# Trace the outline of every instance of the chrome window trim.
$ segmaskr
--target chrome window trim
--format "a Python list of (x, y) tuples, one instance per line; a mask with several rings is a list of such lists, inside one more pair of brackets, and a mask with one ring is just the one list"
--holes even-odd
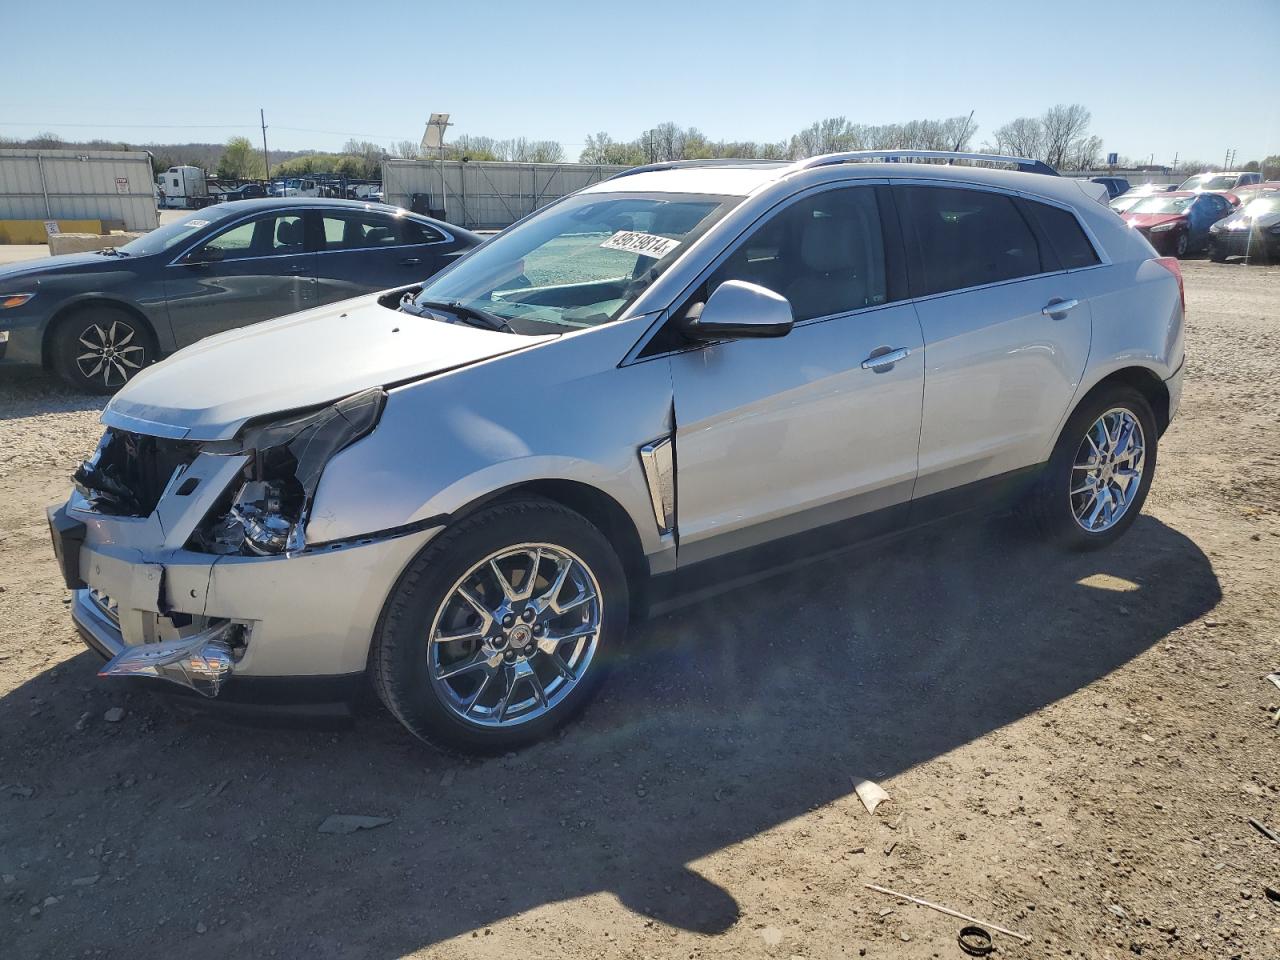
[[(251, 220), (280, 215), (281, 210), (270, 212), (251, 212), (231, 221), (220, 231), (190, 245), (165, 266), (171, 267), (184, 265), (179, 262), (194, 250), (230, 229)], [(457, 240), (454, 235), (432, 222), (426, 225), (445, 236), (443, 240), (419, 244), (399, 244), (393, 247), (381, 248), (358, 248), (359, 250), (376, 249), (390, 249), (439, 245)], [(356, 252), (351, 250), (318, 250), (284, 254), (274, 254), (242, 258), (237, 258), (231, 262), (245, 262), (291, 256), (314, 254)], [(321, 212), (335, 208), (310, 205), (283, 208), (303, 212)]]
[(925, 302), (944, 297), (994, 288), (1035, 279), (1078, 273), (1112, 265), (1112, 260), (1094, 232), (1074, 207), (1066, 202), (1021, 190), (1013, 190), (993, 185), (946, 179), (922, 178), (862, 178), (852, 177), (812, 184), (786, 196), (763, 211), (726, 246), (661, 312), (619, 363), (619, 367), (675, 356), (724, 342), (692, 343), (686, 347), (644, 357), (639, 355), (665, 324), (674, 305), (679, 303), (733, 253), (746, 236), (782, 207), (821, 191), (859, 185), (904, 186), (919, 185), (952, 189), (972, 189), (1050, 205), (1070, 212), (1081, 227), (1099, 259), (1099, 263), (1084, 267), (1064, 268), (925, 295), (897, 300), (797, 322), (795, 328), (841, 319), (895, 306)]

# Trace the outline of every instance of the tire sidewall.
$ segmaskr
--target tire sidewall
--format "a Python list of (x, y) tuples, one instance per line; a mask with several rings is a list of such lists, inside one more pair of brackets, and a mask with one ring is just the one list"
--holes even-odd
[[(1064, 428), (1049, 464), (1045, 487), (1041, 495), (1046, 498), (1045, 511), (1055, 531), (1069, 547), (1084, 550), (1100, 548), (1114, 542), (1135, 522), (1143, 507), (1156, 471), (1158, 452), (1158, 430), (1154, 413), (1147, 399), (1136, 388), (1117, 386), (1100, 390), (1079, 406)], [(1087, 532), (1077, 523), (1071, 509), (1069, 492), (1075, 457), (1085, 433), (1102, 414), (1114, 408), (1127, 409), (1140, 422), (1144, 439), (1144, 466), (1137, 494), (1120, 520), (1107, 530), (1096, 533)]]
[[(555, 503), (536, 501), (501, 505), (478, 514), (457, 531), (446, 530), (416, 557), (392, 590), (373, 650), (379, 694), (398, 719), (417, 737), (444, 749), (478, 753), (498, 752), (523, 746), (543, 738), (579, 713), (603, 682), (625, 639), (629, 609), (627, 582), (620, 562), (605, 538), (585, 518)], [(427, 639), (437, 611), (464, 572), (494, 552), (525, 542), (556, 544), (574, 553), (593, 573), (604, 598), (597, 646), (586, 674), (548, 714), (508, 728), (490, 728), (464, 722), (443, 702), (429, 673)]]
[(146, 323), (125, 310), (110, 305), (79, 310), (59, 320), (51, 341), (51, 360), (54, 370), (66, 381), (82, 391), (105, 395), (111, 394), (123, 387), (124, 383), (109, 386), (99, 379), (87, 379), (77, 365), (75, 357), (79, 352), (79, 339), (94, 324), (101, 326), (117, 322), (127, 323), (135, 332), (136, 342), (146, 350), (141, 368), (128, 378), (130, 380), (156, 360), (157, 349), (155, 339)]

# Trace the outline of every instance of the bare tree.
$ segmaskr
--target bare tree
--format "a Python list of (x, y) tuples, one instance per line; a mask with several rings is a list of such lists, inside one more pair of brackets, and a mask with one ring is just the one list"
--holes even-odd
[(1056, 169), (1066, 167), (1074, 151), (1078, 149), (1080, 141), (1086, 136), (1091, 120), (1091, 113), (1081, 104), (1058, 104), (1047, 110), (1041, 119), (1044, 141), (1044, 161)]
[(995, 140), (993, 151), (1002, 154), (1033, 159), (1041, 159), (1044, 154), (1045, 135), (1040, 119), (1033, 117), (1019, 117), (995, 129), (992, 134)]
[(421, 158), (421, 150), (419, 142), (411, 140), (401, 140), (391, 145), (390, 152), (395, 158), (416, 160)]

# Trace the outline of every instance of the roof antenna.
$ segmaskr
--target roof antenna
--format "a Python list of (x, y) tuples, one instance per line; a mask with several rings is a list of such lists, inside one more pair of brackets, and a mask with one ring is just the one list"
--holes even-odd
[(959, 152), (962, 143), (967, 136), (970, 123), (972, 122), (974, 112), (971, 108), (971, 111), (963, 126), (960, 134), (957, 138), (955, 145), (952, 152)]

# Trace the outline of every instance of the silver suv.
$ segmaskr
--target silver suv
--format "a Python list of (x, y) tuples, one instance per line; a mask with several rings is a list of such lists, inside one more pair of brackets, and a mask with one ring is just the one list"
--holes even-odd
[(580, 710), (601, 682), (634, 617), (690, 585), (762, 570), (830, 545), (913, 525), (1012, 496), (1036, 530), (1075, 549), (1107, 545), (1135, 521), (1153, 478), (1158, 440), (1180, 403), (1184, 302), (1179, 271), (1074, 179), (967, 164), (970, 155), (842, 154), (791, 163), (724, 161), (664, 164), (637, 169), (564, 198), (506, 230), (422, 286), (355, 299), (207, 338), (137, 376), (105, 408), (103, 440), (75, 475), (76, 492), (49, 518), (84, 640), (108, 659), (101, 675), (162, 678), (220, 700), (338, 698), (367, 682), (413, 734), (449, 749), (502, 750), (539, 738)]

